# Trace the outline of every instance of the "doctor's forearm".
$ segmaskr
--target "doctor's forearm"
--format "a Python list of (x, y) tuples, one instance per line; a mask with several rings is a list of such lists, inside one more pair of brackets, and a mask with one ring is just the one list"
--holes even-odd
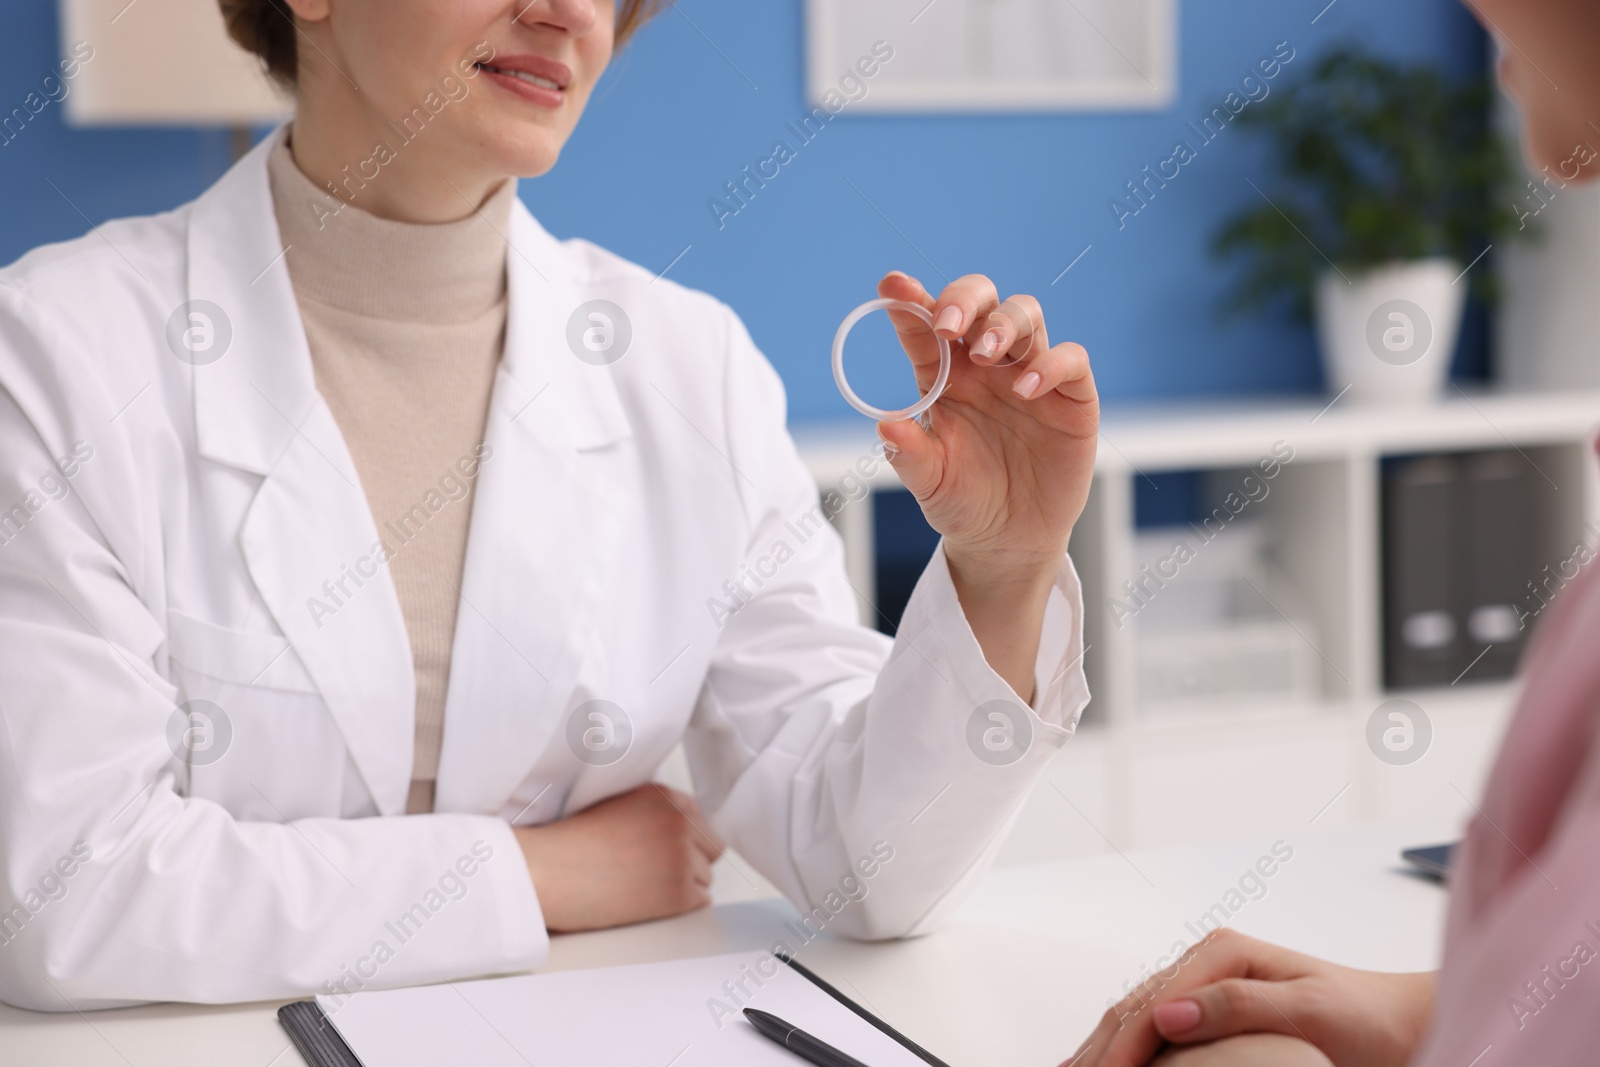
[(711, 866), (725, 846), (709, 827), (692, 797), (651, 781), (554, 822), (514, 828), (548, 930), (564, 932), (618, 926), (676, 915), (710, 903)]
[(1037, 565), (1008, 568), (972, 563), (947, 547), (947, 565), (963, 611), (988, 664), (1029, 705), (1034, 699), (1034, 668), (1037, 657), (1045, 608), (1059, 567), (1059, 560)]

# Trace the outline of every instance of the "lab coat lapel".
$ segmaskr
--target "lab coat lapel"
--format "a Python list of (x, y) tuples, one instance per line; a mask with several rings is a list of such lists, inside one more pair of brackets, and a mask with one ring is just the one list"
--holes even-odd
[(285, 131), (280, 126), (195, 203), (191, 213), (188, 246), (188, 292), (192, 310), (227, 323), (231, 338), (221, 356), (194, 368), (197, 445), (202, 456), (263, 477), (238, 536), (248, 574), (317, 685), (382, 815), (404, 812), (412, 761), (415, 683), (405, 625), (388, 571), (372, 554), (379, 537), (350, 454), (330, 410), (315, 387), (310, 355), (274, 217), (265, 159)]
[(594, 366), (577, 359), (567, 342), (569, 318), (595, 292), (572, 277), (563, 250), (518, 201), (513, 205), (508, 254), (508, 320), (503, 361), (492, 397), (486, 440), (492, 450), (479, 475), (457, 619), (435, 804), (440, 811), (499, 812), (548, 746), (559, 742), (577, 678), (587, 658), (604, 655), (597, 608), (609, 589), (619, 537), (635, 501), (624, 490), (630, 425), (610, 366)]

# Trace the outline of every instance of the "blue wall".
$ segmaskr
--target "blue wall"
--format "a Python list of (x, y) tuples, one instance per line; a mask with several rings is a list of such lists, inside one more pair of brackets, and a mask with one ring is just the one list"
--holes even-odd
[[(1110, 400), (1219, 394), (1304, 392), (1321, 387), (1314, 345), (1307, 328), (1265, 317), (1220, 322), (1214, 312), (1228, 277), (1205, 250), (1217, 222), (1257, 196), (1247, 182), (1269, 176), (1260, 145), (1226, 131), (1120, 232), (1106, 204), (1143, 166), (1167, 157), (1187, 122), (1209, 112), (1255, 62), (1286, 40), (1297, 50), (1291, 76), (1331, 44), (1356, 40), (1384, 53), (1436, 61), (1459, 73), (1484, 69), (1485, 39), (1456, 0), (1338, 0), (1314, 23), (1328, 0), (1181, 0), (1180, 100), (1164, 113), (912, 118), (840, 115), (720, 231), (706, 203), (747, 164), (756, 164), (803, 112), (800, 0), (679, 0), (683, 12), (667, 12), (618, 60), (554, 173), (522, 185), (522, 196), (557, 236), (582, 235), (658, 271), (691, 244), (669, 277), (716, 294), (738, 310), (789, 384), (792, 421), (848, 416), (827, 367), (831, 336), (844, 312), (869, 296), (880, 273), (898, 266), (936, 289), (944, 276), (985, 271), (1006, 291), (1038, 294), (1058, 339), (1075, 338), (1089, 346), (1103, 393)], [(217, 131), (68, 131), (54, 106), (0, 151), (0, 263), (39, 243), (74, 236), (108, 217), (165, 209), (194, 196), (226, 167), (226, 141)], [(47, 72), (57, 54), (54, 3), (32, 0), (0, 10), (0, 99), (9, 111)], [(902, 367), (860, 359), (851, 377), (869, 398), (894, 402), (909, 388)], [(1457, 370), (1483, 364), (1481, 327), (1463, 347)], [(1091, 244), (1093, 249), (1054, 286), (1051, 280)], [(892, 218), (898, 234), (861, 194)]]

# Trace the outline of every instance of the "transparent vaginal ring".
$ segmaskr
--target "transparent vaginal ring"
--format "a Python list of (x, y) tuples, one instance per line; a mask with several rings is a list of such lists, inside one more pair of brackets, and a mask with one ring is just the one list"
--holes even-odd
[(900, 421), (919, 417), (933, 405), (946, 387), (951, 369), (951, 351), (948, 341), (935, 335), (940, 355), (940, 365), (937, 376), (928, 392), (915, 404), (900, 410), (884, 410), (866, 403), (850, 386), (843, 367), (843, 357), (846, 338), (855, 325), (868, 314), (880, 310), (902, 311), (915, 315), (931, 326), (933, 321), (932, 313), (921, 305), (887, 298), (880, 298), (862, 304), (847, 315), (835, 335), (832, 351), (832, 368), (837, 387), (846, 400), (859, 412), (878, 421)]

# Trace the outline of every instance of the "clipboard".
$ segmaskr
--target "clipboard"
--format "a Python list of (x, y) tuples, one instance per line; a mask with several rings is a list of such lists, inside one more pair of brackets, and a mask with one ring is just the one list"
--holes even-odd
[(277, 1012), (278, 1020), (309, 1067), (362, 1067), (360, 1062), (327, 1018), (321, 1007), (313, 1000), (286, 1003)]
[(833, 998), (932, 1067), (949, 1067), (944, 1062), (914, 1042), (867, 1009), (843, 993), (789, 955), (777, 954), (777, 958)]
[[(302, 1056), (311, 1067), (364, 1067), (317, 1002), (310, 1000), (289, 1003), (281, 1007), (277, 1013), (279, 1021)], [(790, 956), (778, 953), (775, 958), (866, 1022), (931, 1067), (949, 1067), (944, 1062)]]

